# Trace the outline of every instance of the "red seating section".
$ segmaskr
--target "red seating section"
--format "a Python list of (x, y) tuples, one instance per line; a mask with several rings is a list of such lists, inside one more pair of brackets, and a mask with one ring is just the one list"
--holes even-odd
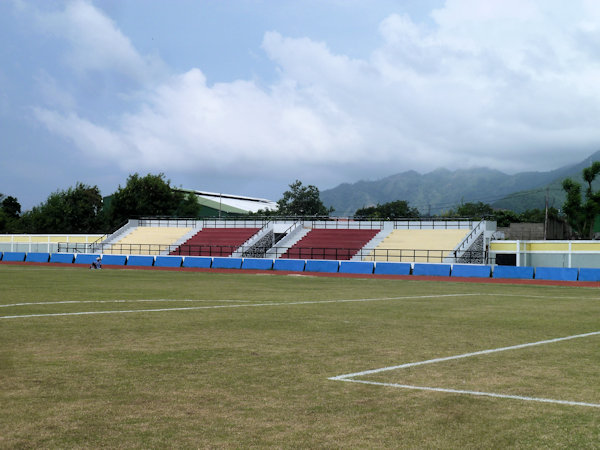
[(304, 259), (349, 260), (375, 236), (381, 230), (377, 229), (360, 230), (346, 229), (312, 229), (308, 234), (288, 250), (281, 258)]
[(174, 255), (203, 256), (230, 256), (238, 248), (260, 230), (260, 228), (204, 228), (170, 254)]

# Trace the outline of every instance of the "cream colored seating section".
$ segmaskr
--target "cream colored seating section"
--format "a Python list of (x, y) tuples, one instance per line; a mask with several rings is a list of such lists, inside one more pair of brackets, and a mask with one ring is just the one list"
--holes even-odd
[[(406, 262), (442, 262), (443, 257), (448, 255), (449, 251), (454, 249), (471, 231), (470, 229), (427, 229), (407, 230), (404, 229), (400, 230), (395, 230), (391, 233), (377, 246), (372, 254), (362, 260), (375, 261)], [(447, 250), (443, 253), (439, 250)]]
[(122, 239), (116, 242), (109, 248), (103, 250), (103, 254), (133, 254), (158, 255), (168, 250), (167, 246), (173, 245), (184, 236), (192, 230), (192, 228), (176, 227), (138, 227)]

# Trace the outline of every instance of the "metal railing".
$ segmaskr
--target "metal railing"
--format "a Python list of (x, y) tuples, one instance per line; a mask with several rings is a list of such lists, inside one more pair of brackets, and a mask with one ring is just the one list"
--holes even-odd
[(481, 251), (470, 251), (458, 252), (454, 250), (426, 249), (393, 249), (314, 247), (295, 248), (281, 247), (268, 247), (258, 248), (254, 246), (216, 245), (199, 245), (189, 244), (179, 245), (147, 244), (97, 244), (92, 249), (91, 244), (62, 242), (58, 244), (58, 252), (71, 253), (88, 253), (92, 252), (106, 254), (164, 255), (195, 256), (229, 256), (237, 250), (242, 252), (251, 251), (253, 255), (265, 254), (269, 250), (269, 258), (314, 259), (339, 260), (348, 260), (353, 258), (365, 261), (412, 262), (422, 262), (439, 263), (444, 262), (481, 263)]
[(475, 239), (482, 231), (485, 225), (485, 221), (482, 220), (475, 226), (469, 234), (465, 237), (461, 243), (456, 249), (457, 251), (461, 251), (465, 250), (470, 247)]
[(431, 219), (401, 219), (393, 220), (393, 224), (394, 229), (465, 229), (472, 228), (474, 222), (470, 219), (459, 219), (455, 218), (449, 219), (429, 218)]
[(362, 249), (356, 254), (363, 261), (412, 262), (445, 263), (482, 263), (482, 256), (480, 251), (466, 251), (459, 253), (453, 250), (429, 249)]
[(229, 218), (184, 218), (162, 217), (142, 217), (138, 219), (138, 226), (145, 227), (154, 227), (161, 226), (194, 228), (198, 227), (219, 228), (262, 228), (273, 219), (266, 217), (251, 217)]
[(173, 227), (177, 227), (192, 228), (196, 226), (196, 223), (200, 221), (199, 219), (189, 218), (180, 218), (158, 217), (143, 217), (138, 220), (138, 226), (149, 227), (166, 226)]
[(477, 222), (467, 218), (403, 218), (387, 219), (383, 218), (341, 217), (317, 216), (239, 216), (237, 217), (183, 218), (161, 217), (142, 217), (138, 219), (140, 226), (167, 226), (194, 227), (198, 226), (207, 227), (222, 227), (226, 228), (241, 227), (262, 227), (269, 222), (277, 223), (286, 222), (302, 222), (309, 227), (333, 229), (382, 229), (385, 222), (392, 222), (395, 228), (423, 229), (428, 228), (442, 229), (463, 228), (471, 227)]
[(319, 229), (383, 229), (383, 221), (378, 219), (379, 220), (344, 218), (338, 218), (334, 220), (330, 219), (321, 219), (310, 218), (302, 220), (303, 226), (308, 228)]

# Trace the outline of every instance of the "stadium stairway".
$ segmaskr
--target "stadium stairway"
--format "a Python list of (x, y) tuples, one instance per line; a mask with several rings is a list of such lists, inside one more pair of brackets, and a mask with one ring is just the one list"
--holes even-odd
[(364, 249), (367, 249), (367, 251), (364, 258), (360, 253), (355, 255), (351, 259), (351, 261), (361, 261), (365, 260), (373, 252), (368, 249), (374, 249), (393, 231), (393, 227), (391, 223), (385, 223), (383, 228), (368, 242), (365, 244)]
[(310, 228), (303, 227), (301, 222), (295, 222), (290, 228), (288, 232), (285, 237), (278, 242), (275, 247), (267, 251), (265, 257), (278, 258), (299, 241), (310, 231)]
[(99, 244), (90, 248), (89, 251), (90, 253), (101, 252), (105, 252), (105, 250), (110, 249), (111, 245), (126, 237), (130, 233), (135, 230), (138, 226), (139, 221), (135, 219), (129, 219), (126, 224), (111, 234)]
[(274, 225), (270, 222), (262, 227), (259, 231), (252, 236), (233, 252), (231, 256), (234, 257), (241, 257), (251, 255), (261, 257), (265, 256), (266, 251), (272, 247), (274, 242)]

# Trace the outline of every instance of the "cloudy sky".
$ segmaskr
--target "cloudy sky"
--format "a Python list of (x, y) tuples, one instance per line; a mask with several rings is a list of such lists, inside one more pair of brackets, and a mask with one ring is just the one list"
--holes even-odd
[(50, 192), (74, 186), (77, 181), (97, 186), (108, 196), (132, 173), (165, 173), (175, 186), (277, 199), (295, 178), (325, 190), (344, 182), (380, 178), (411, 169), (424, 173), (438, 168), (491, 167), (510, 173), (528, 170), (549, 170), (582, 160), (600, 148), (600, 3), (596, 0), (169, 0), (79, 0), (53, 1), (0, 0), (0, 193), (16, 196), (26, 209), (44, 201)]

